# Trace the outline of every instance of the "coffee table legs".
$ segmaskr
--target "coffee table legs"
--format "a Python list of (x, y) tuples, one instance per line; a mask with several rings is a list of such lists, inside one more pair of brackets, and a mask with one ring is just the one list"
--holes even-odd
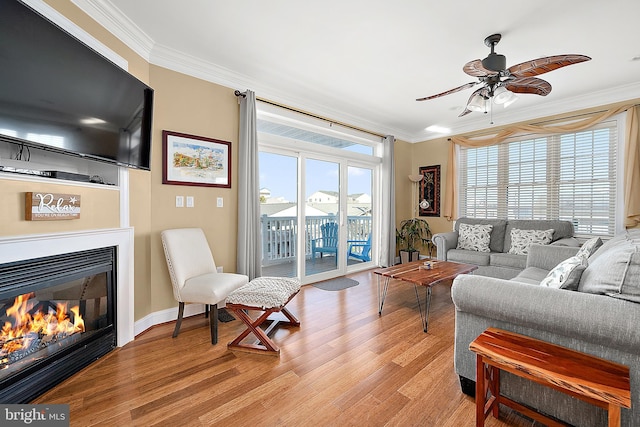
[(378, 276), (377, 279), (378, 296), (379, 316), (381, 316), (384, 302), (385, 301), (389, 285), (390, 279), (390, 277), (385, 277), (384, 279), (384, 283), (381, 288), (380, 280), (380, 276)]
[(423, 331), (426, 333), (428, 330), (428, 321), (429, 311), (431, 296), (431, 286), (425, 286), (426, 290), (425, 307), (424, 311), (423, 311), (418, 291), (418, 285), (414, 284), (414, 288), (418, 305), (422, 323), (423, 325)]
[[(425, 286), (426, 290), (425, 306), (423, 310), (418, 291), (418, 285), (414, 284), (414, 288), (418, 305), (421, 318), (421, 323), (423, 326), (423, 331), (426, 333), (428, 329), (428, 320), (431, 295), (431, 286)], [(385, 299), (387, 294), (391, 277), (384, 277), (384, 283), (381, 285), (381, 277), (378, 275), (377, 280), (378, 296), (379, 316), (381, 316)]]

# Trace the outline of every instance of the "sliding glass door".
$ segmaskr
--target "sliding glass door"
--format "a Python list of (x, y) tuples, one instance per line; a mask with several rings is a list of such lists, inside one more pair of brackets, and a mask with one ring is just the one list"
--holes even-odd
[(261, 151), (259, 155), (260, 171), (260, 207), (262, 239), (262, 267), (264, 276), (298, 277), (298, 257), (301, 256), (304, 260), (305, 250), (298, 251), (298, 171), (298, 159), (295, 154), (289, 155), (272, 152)]
[(263, 275), (298, 277), (305, 283), (312, 283), (375, 266), (378, 223), (374, 214), (380, 210), (377, 194), (382, 152), (382, 139), (365, 133), (290, 111), (259, 103), (257, 124), (260, 149), (259, 167), (260, 171), (262, 239), (263, 243)]
[(304, 211), (305, 241), (309, 242), (310, 256), (310, 262), (305, 262), (305, 276), (321, 275), (319, 277), (332, 277), (343, 271), (344, 263), (339, 260), (345, 253), (341, 238), (343, 221), (341, 209), (340, 176), (341, 165), (337, 162), (310, 158), (305, 158), (304, 164), (305, 176), (303, 187), (305, 198)]
[(348, 177), (347, 186), (348, 190), (347, 199), (347, 247), (346, 258), (348, 270), (358, 268), (364, 263), (372, 264), (373, 256), (372, 241), (375, 241), (374, 236), (373, 197), (374, 191), (373, 180), (374, 172), (371, 167), (348, 166)]

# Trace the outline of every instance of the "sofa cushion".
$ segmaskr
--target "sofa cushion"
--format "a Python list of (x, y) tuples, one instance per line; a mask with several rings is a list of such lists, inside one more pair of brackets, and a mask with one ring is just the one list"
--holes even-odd
[(576, 255), (561, 262), (553, 269), (548, 274), (540, 283), (541, 286), (545, 286), (560, 289), (577, 290), (583, 272), (586, 268), (587, 264), (587, 259), (583, 256)]
[(490, 253), (458, 249), (450, 249), (447, 254), (447, 259), (448, 261), (464, 263), (470, 264), (474, 264), (480, 266), (488, 266), (490, 262)]
[(621, 243), (621, 242), (630, 241), (640, 243), (640, 229), (629, 229), (624, 232), (608, 240), (593, 253), (589, 258), (589, 263), (591, 263), (602, 254), (606, 252), (611, 248)]
[(599, 247), (603, 245), (603, 243), (600, 237), (595, 237), (590, 239), (583, 244), (576, 255), (580, 257), (587, 258), (594, 254)]
[(542, 280), (546, 277), (549, 271), (542, 268), (536, 267), (527, 267), (511, 280), (535, 285), (539, 285)]
[(514, 268), (522, 270), (526, 267), (526, 263), (527, 257), (524, 255), (509, 254), (499, 253), (492, 253), (490, 257), (490, 264), (493, 266), (503, 267)]
[(505, 233), (507, 225), (507, 221), (502, 219), (494, 219), (472, 218), (464, 217), (458, 219), (453, 227), (458, 232), (460, 224), (489, 224), (493, 226), (491, 233), (490, 248), (491, 252), (504, 252), (504, 247)]
[(554, 242), (564, 238), (573, 237), (574, 235), (574, 227), (572, 222), (564, 220), (509, 220), (506, 227), (504, 249), (502, 252), (508, 252), (511, 246), (511, 229), (530, 230), (545, 230), (552, 229), (554, 230), (552, 240)]
[(582, 292), (601, 294), (640, 303), (640, 246), (640, 241), (626, 234), (612, 239), (601, 247), (589, 259), (589, 265), (583, 273), (578, 290)]
[(550, 244), (552, 240), (554, 231), (553, 229), (544, 230), (528, 229), (522, 229), (512, 228), (510, 232), (511, 245), (507, 253), (519, 255), (527, 255), (529, 245), (534, 244)]
[(460, 224), (458, 234), (457, 249), (475, 250), (481, 252), (490, 252), (489, 244), (490, 244), (491, 231), (493, 226), (489, 224)]

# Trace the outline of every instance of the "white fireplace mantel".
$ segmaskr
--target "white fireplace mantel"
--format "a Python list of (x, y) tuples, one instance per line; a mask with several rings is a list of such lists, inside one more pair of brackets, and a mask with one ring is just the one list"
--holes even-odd
[(120, 348), (134, 339), (134, 310), (133, 239), (133, 228), (123, 228), (103, 229), (73, 232), (0, 237), (0, 264), (80, 251), (113, 246), (117, 247), (117, 314), (117, 344)]

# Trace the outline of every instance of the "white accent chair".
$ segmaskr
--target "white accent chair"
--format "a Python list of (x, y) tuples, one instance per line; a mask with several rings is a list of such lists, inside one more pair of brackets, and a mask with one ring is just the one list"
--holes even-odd
[(203, 230), (199, 228), (180, 228), (161, 231), (161, 237), (168, 268), (173, 288), (174, 297), (179, 303), (179, 310), (173, 337), (177, 337), (179, 332), (184, 312), (184, 303), (198, 303), (205, 304), (206, 310), (209, 314), (212, 344), (216, 344), (218, 340), (217, 328), (218, 316), (217, 303), (225, 301), (226, 297), (233, 291), (248, 283), (248, 276), (234, 273), (218, 273), (210, 248)]

